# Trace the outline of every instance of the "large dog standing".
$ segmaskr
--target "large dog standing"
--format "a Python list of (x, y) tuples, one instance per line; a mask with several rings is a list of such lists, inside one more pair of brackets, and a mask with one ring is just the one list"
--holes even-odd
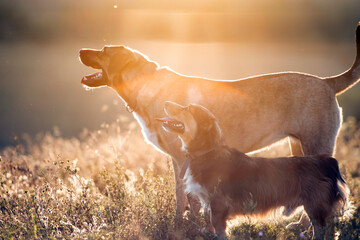
[(184, 177), (185, 191), (198, 197), (201, 201), (204, 208), (210, 215), (211, 223), (216, 233), (221, 239), (225, 239), (226, 220), (237, 215), (254, 214), (261, 215), (280, 207), (285, 207), (283, 214), (289, 216), (298, 206), (303, 206), (313, 225), (315, 239), (324, 239), (328, 220), (333, 217), (344, 213), (348, 206), (348, 188), (340, 173), (337, 160), (329, 156), (320, 155), (316, 156), (269, 158), (250, 157), (235, 149), (224, 145), (224, 139), (215, 117), (205, 108), (195, 104), (191, 104), (185, 107), (172, 102), (165, 102), (165, 111), (168, 117), (157, 119), (162, 122), (165, 130), (178, 136), (183, 144), (182, 149), (188, 156), (182, 172), (186, 171)]
[(182, 105), (193, 103), (199, 104), (210, 110), (217, 118), (226, 140), (226, 144), (243, 152), (250, 152), (264, 147), (286, 137), (291, 136), (290, 144), (293, 155), (308, 155), (323, 154), (331, 156), (333, 153), (337, 134), (342, 121), (341, 113), (335, 96), (343, 92), (357, 82), (360, 76), (360, 29), (358, 24), (356, 31), (356, 58), (351, 68), (347, 71), (337, 76), (323, 78), (303, 73), (289, 72), (269, 74), (231, 81), (220, 81), (181, 75), (165, 67), (161, 67), (140, 53), (124, 46), (106, 46), (101, 50), (84, 49), (80, 50), (80, 58), (83, 64), (101, 71), (83, 77), (82, 83), (89, 87), (98, 87), (107, 86), (113, 88), (125, 102), (141, 126), (145, 139), (162, 151), (172, 156), (176, 182), (177, 213), (181, 213), (185, 210), (186, 202), (183, 186), (179, 180), (179, 172), (185, 157), (181, 149), (181, 143), (177, 137), (164, 131), (160, 123), (152, 119), (165, 116), (164, 101), (172, 101)]

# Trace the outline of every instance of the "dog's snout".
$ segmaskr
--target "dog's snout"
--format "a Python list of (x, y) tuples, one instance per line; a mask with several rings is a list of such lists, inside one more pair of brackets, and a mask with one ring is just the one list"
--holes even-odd
[(84, 48), (79, 50), (79, 58), (82, 63), (87, 66), (89, 66), (96, 69), (101, 69), (101, 67), (98, 61), (98, 54), (99, 52), (100, 51), (91, 49)]
[(84, 48), (79, 50), (79, 55), (80, 59), (83, 59), (85, 57), (90, 57), (88, 56), (94, 55), (95, 51), (90, 49)]
[(84, 62), (85, 61), (88, 50), (86, 49), (80, 49), (79, 52), (79, 57), (80, 61)]
[(85, 51), (87, 50), (84, 49), (80, 49), (79, 52), (80, 59), (82, 55), (83, 56)]

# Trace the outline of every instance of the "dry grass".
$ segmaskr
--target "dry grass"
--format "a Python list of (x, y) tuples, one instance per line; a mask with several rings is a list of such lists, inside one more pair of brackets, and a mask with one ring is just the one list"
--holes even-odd
[[(123, 118), (110, 125), (102, 125), (99, 131), (91, 132), (84, 131), (79, 138), (65, 139), (59, 136), (58, 129), (52, 133), (40, 134), (32, 140), (25, 136), (26, 144), (6, 148), (1, 151), (0, 196), (0, 239), (186, 239), (213, 239), (215, 236), (203, 234), (200, 229), (204, 224), (202, 217), (195, 217), (188, 215), (183, 219), (175, 219), (175, 190), (170, 159), (155, 150), (144, 142), (136, 123)], [(344, 123), (337, 145), (337, 157), (351, 189), (351, 199), (356, 207), (355, 214), (351, 219), (341, 220), (335, 224), (339, 239), (358, 239), (360, 235), (359, 209), (360, 203), (360, 188), (359, 184), (360, 170), (360, 126), (351, 118)], [(305, 229), (286, 230), (285, 225), (294, 219), (280, 220), (270, 220), (266, 222), (256, 222), (249, 218), (229, 227), (230, 239), (289, 239), (308, 238), (310, 232)], [(268, 150), (267, 155), (279, 155), (289, 153), (285, 143)], [(127, 127), (120, 129), (120, 124)]]

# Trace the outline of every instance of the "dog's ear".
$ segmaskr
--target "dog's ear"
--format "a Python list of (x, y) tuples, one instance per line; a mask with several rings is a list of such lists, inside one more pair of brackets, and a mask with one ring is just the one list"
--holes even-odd
[(222, 133), (217, 121), (215, 117), (209, 110), (202, 106), (194, 104), (190, 104), (187, 108), (188, 112), (192, 115), (197, 125), (196, 138), (195, 137), (192, 139), (203, 141), (202, 147), (206, 146), (206, 148), (212, 148), (218, 146), (223, 140)]
[(207, 122), (208, 123), (212, 122), (217, 119), (215, 117), (208, 109), (205, 108), (205, 107), (195, 104), (190, 104), (186, 107), (188, 110), (196, 120), (197, 121), (203, 123)]
[(120, 82), (115, 82), (112, 84), (116, 85), (121, 82), (125, 82), (131, 80), (137, 76), (146, 74), (146, 73), (154, 71), (159, 66), (154, 62), (150, 61), (146, 56), (134, 50), (124, 47), (118, 47), (117, 54), (113, 56), (109, 66), (109, 72), (115, 73), (116, 77), (115, 79), (120, 80)]
[(219, 131), (218, 129), (218, 125), (217, 121), (215, 117), (209, 110), (204, 107), (200, 105), (194, 104), (190, 104), (190, 105), (186, 107), (193, 117), (198, 124), (198, 128), (200, 128), (204, 131), (211, 131), (211, 132), (215, 131)]

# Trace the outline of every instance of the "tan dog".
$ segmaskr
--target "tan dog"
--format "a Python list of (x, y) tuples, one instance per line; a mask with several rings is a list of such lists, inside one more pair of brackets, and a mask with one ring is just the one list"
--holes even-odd
[(189, 157), (185, 165), (186, 170), (185, 177), (185, 191), (199, 197), (205, 210), (210, 213), (210, 220), (216, 232), (221, 238), (225, 238), (226, 221), (229, 217), (241, 214), (264, 214), (271, 210), (281, 207), (285, 207), (284, 215), (290, 215), (298, 206), (303, 206), (313, 225), (316, 239), (324, 239), (327, 221), (330, 217), (343, 212), (348, 200), (348, 189), (345, 182), (340, 173), (337, 160), (328, 156), (319, 156), (271, 158), (252, 158), (237, 150), (224, 145), (223, 137), (219, 126), (214, 116), (204, 107), (194, 104), (184, 107), (172, 102), (165, 102), (165, 111), (168, 118), (156, 119), (161, 121), (165, 130), (178, 136), (183, 144), (182, 148)]
[(233, 81), (219, 81), (181, 75), (165, 67), (160, 67), (155, 63), (142, 54), (124, 46), (105, 46), (102, 50), (80, 49), (80, 60), (87, 66), (100, 70), (99, 72), (85, 76), (82, 80), (83, 84), (89, 87), (97, 87), (108, 86), (114, 89), (125, 102), (127, 107), (138, 121), (142, 128), (144, 136), (148, 141), (162, 151), (172, 155), (176, 182), (177, 213), (182, 213), (186, 205), (184, 190), (178, 179), (179, 170), (185, 158), (180, 148), (181, 144), (177, 137), (164, 131), (160, 123), (152, 119), (164, 116), (164, 103), (168, 100), (184, 105), (191, 103), (197, 103), (209, 109), (217, 118), (226, 140), (226, 144), (243, 152), (250, 152), (264, 147), (286, 137), (291, 136), (291, 148), (293, 155), (333, 154), (336, 138), (341, 122), (341, 113), (335, 96), (343, 92), (358, 81), (360, 76), (360, 29), (358, 24), (356, 32), (357, 55), (353, 66), (347, 71), (337, 76), (324, 78), (301, 73), (290, 72), (269, 74)]

